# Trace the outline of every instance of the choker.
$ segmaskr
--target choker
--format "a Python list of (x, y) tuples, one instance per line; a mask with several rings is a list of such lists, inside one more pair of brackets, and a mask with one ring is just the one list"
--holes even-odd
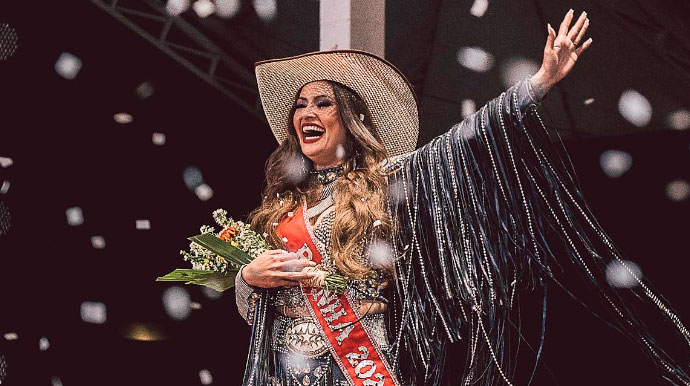
[(339, 165), (334, 167), (318, 170), (311, 170), (309, 173), (313, 176), (322, 184), (328, 184), (334, 181), (342, 174), (343, 166)]

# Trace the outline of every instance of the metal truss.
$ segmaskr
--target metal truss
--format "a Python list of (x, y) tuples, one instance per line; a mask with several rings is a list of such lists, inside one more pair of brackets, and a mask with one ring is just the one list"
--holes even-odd
[(156, 0), (136, 0), (132, 1), (118, 0), (90, 0), (96, 5), (132, 30), (221, 92), (235, 103), (245, 109), (260, 120), (265, 122), (259, 99), (253, 72), (236, 61), (198, 30), (181, 17), (168, 14), (163, 3)]

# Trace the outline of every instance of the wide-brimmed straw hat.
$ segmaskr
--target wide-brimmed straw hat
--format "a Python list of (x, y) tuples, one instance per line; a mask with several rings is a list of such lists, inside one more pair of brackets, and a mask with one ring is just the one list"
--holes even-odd
[(338, 82), (348, 87), (357, 93), (367, 105), (377, 132), (384, 146), (391, 157), (408, 153), (416, 147), (419, 130), (419, 123), (417, 103), (412, 87), (402, 73), (388, 61), (366, 52), (355, 50), (334, 50), (307, 53), (297, 56), (262, 61), (255, 63), (255, 71), (262, 105), (270, 127), (279, 143), (285, 140), (289, 131), (288, 118), (298, 92), (304, 85), (313, 81), (326, 80)]

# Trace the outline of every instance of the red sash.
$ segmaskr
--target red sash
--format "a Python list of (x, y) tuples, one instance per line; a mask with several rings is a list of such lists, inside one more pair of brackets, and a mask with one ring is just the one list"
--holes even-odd
[[(317, 320), (323, 334), (327, 338), (330, 351), (349, 383), (354, 386), (400, 386), (399, 382), (391, 371), (388, 362), (371, 339), (369, 333), (362, 323), (358, 321), (359, 315), (352, 305), (347, 293), (339, 295), (326, 291), (321, 288), (312, 288), (302, 286), (303, 294), (310, 305), (311, 315)], [(306, 205), (300, 210), (282, 221), (277, 228), (277, 233), (285, 242), (288, 252), (296, 252), (318, 264), (322, 262), (322, 255), (311, 236), (311, 227), (305, 219)]]

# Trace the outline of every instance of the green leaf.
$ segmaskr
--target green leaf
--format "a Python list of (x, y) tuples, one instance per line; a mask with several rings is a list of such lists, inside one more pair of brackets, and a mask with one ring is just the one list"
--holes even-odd
[(204, 286), (222, 292), (235, 286), (235, 279), (238, 269), (229, 269), (226, 273), (222, 273), (213, 271), (205, 271), (189, 269), (177, 269), (155, 280), (157, 281), (165, 281), (169, 282), (174, 281), (181, 281), (186, 283), (184, 284), (192, 284)]
[(228, 263), (238, 268), (251, 262), (252, 258), (245, 252), (233, 246), (229, 243), (220, 239), (213, 234), (203, 234), (190, 237), (187, 239), (196, 243), (216, 254), (226, 259)]
[(156, 281), (183, 281), (196, 280), (204, 278), (213, 274), (213, 271), (205, 271), (189, 269), (175, 269), (175, 270), (163, 276), (156, 279)]

